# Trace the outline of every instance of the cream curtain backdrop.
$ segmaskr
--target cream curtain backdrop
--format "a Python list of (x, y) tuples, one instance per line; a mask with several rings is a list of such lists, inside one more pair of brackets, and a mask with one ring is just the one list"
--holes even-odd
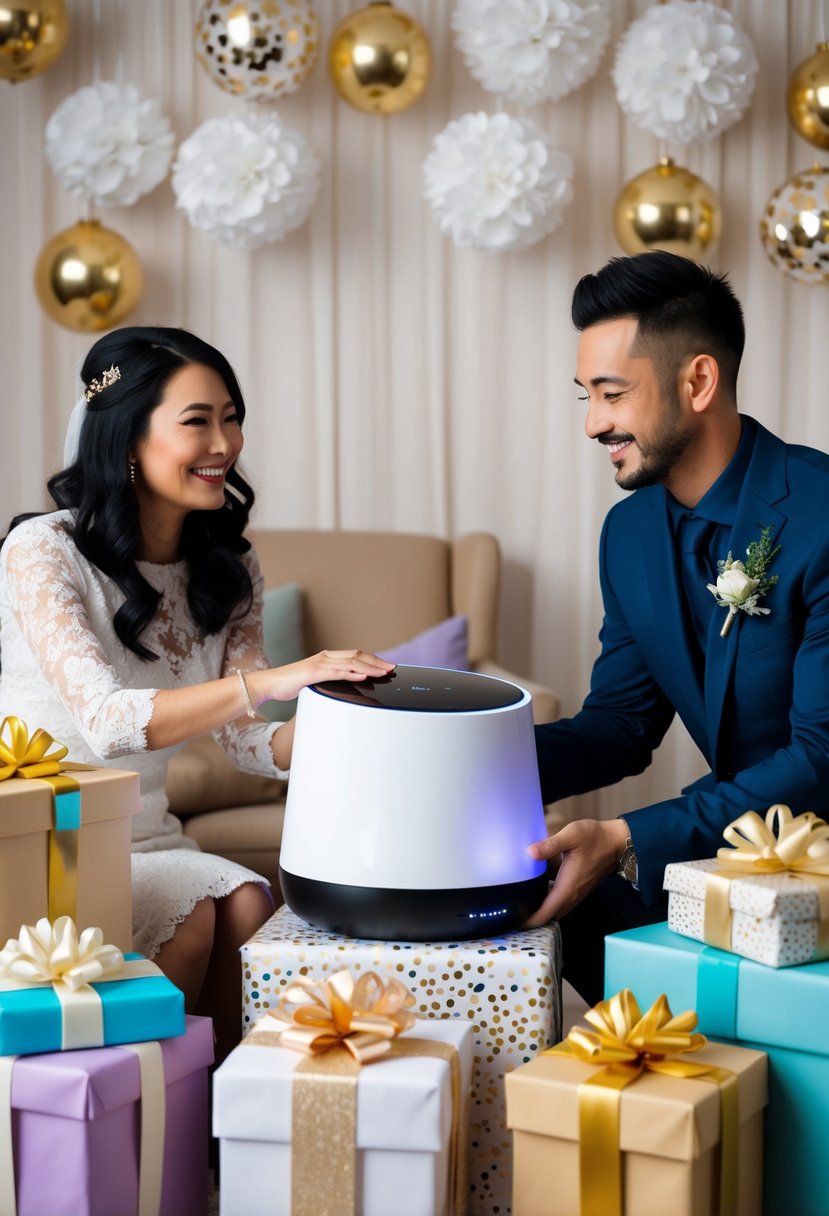
[[(169, 179), (133, 207), (107, 210), (101, 218), (131, 241), (145, 266), (145, 296), (130, 322), (184, 325), (223, 348), (237, 369), (249, 407), (244, 464), (258, 494), (255, 521), (261, 526), (374, 528), (454, 534), (484, 528), (499, 536), (505, 560), (501, 658), (510, 666), (557, 688), (567, 713), (576, 711), (587, 688), (601, 618), (596, 547), (604, 513), (619, 496), (605, 451), (585, 439), (573, 378), (577, 336), (569, 324), (569, 300), (576, 279), (619, 252), (611, 226), (612, 203), (623, 184), (668, 151), (712, 185), (723, 203), (723, 236), (709, 263), (728, 273), (745, 306), (749, 336), (740, 385), (741, 407), (787, 439), (829, 449), (829, 289), (792, 283), (768, 263), (758, 237), (758, 221), (771, 191), (817, 156), (786, 122), (785, 91), (790, 70), (814, 49), (820, 30), (820, 0), (730, 0), (726, 5), (753, 38), (761, 67), (752, 107), (736, 128), (706, 146), (664, 149), (629, 123), (616, 104), (610, 76), (614, 43), (648, 0), (611, 0), (613, 33), (596, 77), (564, 100), (522, 111), (539, 121), (575, 159), (575, 199), (558, 231), (527, 252), (494, 256), (458, 249), (440, 235), (422, 196), (421, 164), (434, 135), (461, 113), (499, 105), (472, 80), (452, 42), (449, 1), (405, 0), (401, 5), (427, 29), (433, 48), (432, 82), (418, 105), (388, 120), (354, 111), (337, 97), (322, 57), (308, 83), (278, 106), (282, 118), (305, 133), (323, 163), (321, 191), (307, 225), (284, 241), (250, 253), (232, 252), (192, 229), (175, 210)], [(95, 78), (133, 80), (146, 97), (159, 97), (180, 142), (207, 118), (246, 107), (213, 85), (192, 52), (197, 0), (67, 0), (72, 30), (64, 55), (42, 77), (0, 89), (3, 408), (0, 450), (0, 517), (45, 507), (44, 481), (60, 464), (64, 428), (75, 397), (75, 367), (91, 340), (55, 326), (39, 309), (32, 286), (33, 262), (46, 239), (84, 214), (54, 180), (43, 156), (43, 125), (64, 97)], [(702, 770), (700, 757), (677, 725), (648, 773), (561, 810), (608, 816), (670, 794)], [(325, 37), (360, 0), (314, 0)]]

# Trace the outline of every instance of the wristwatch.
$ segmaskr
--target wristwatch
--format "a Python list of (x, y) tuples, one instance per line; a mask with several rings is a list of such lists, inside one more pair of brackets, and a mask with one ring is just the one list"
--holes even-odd
[[(623, 851), (618, 861), (616, 873), (628, 881), (634, 883), (638, 882), (638, 866), (637, 857), (631, 836), (628, 834)], [(624, 820), (621, 821), (627, 826)]]

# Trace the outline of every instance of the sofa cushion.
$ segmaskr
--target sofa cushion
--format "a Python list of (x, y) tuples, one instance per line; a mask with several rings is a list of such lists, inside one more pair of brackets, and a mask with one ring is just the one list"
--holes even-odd
[(191, 741), (173, 757), (168, 767), (166, 788), (172, 812), (184, 816), (239, 805), (274, 803), (282, 797), (286, 783), (278, 779), (241, 772), (229, 759), (211, 735), (202, 735)]
[[(272, 667), (279, 667), (298, 661), (305, 656), (303, 635), (301, 591), (297, 583), (291, 582), (265, 590), (263, 598), (263, 637), (265, 652)], [(261, 715), (271, 721), (286, 721), (296, 713), (296, 699), (289, 702), (272, 701), (264, 703), (260, 708)]]
[(404, 664), (432, 666), (463, 671), (470, 671), (467, 646), (468, 622), (466, 615), (459, 614), (449, 618), (396, 646), (379, 650), (378, 655), (386, 660)]

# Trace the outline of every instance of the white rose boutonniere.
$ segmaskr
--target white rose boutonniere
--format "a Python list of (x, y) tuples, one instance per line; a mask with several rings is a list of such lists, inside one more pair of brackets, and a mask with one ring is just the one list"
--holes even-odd
[(717, 562), (719, 573), (716, 584), (707, 584), (707, 588), (714, 596), (718, 605), (729, 609), (720, 633), (721, 638), (727, 637), (738, 610), (751, 615), (769, 615), (770, 609), (759, 606), (758, 601), (780, 580), (778, 575), (768, 576), (768, 567), (781, 546), (771, 549), (770, 528), (764, 527), (760, 539), (749, 543), (746, 552), (746, 561), (734, 560), (730, 551), (726, 559)]

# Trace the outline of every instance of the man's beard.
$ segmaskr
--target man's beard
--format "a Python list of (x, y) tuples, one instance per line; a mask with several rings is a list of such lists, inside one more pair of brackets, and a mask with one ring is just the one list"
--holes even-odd
[(675, 466), (691, 439), (691, 433), (680, 426), (681, 411), (678, 399), (674, 398), (671, 404), (671, 412), (651, 441), (644, 445), (638, 444), (640, 452), (640, 462), (638, 467), (630, 473), (626, 475), (620, 470), (615, 479), (618, 486), (625, 491), (632, 491), (663, 482)]

